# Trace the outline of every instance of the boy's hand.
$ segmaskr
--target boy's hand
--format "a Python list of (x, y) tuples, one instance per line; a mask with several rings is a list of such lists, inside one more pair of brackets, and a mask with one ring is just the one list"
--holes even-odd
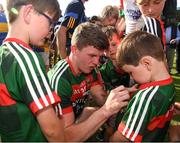
[(127, 88), (126, 89), (130, 92), (128, 93), (133, 93), (133, 92), (137, 91), (138, 87), (137, 89), (138, 85), (139, 84), (136, 84), (131, 87)]
[(129, 93), (129, 91), (124, 86), (120, 86), (112, 90), (111, 91), (105, 103), (102, 108), (104, 113), (106, 117), (109, 117), (114, 114), (118, 112), (124, 107), (127, 106), (129, 98), (130, 98)]

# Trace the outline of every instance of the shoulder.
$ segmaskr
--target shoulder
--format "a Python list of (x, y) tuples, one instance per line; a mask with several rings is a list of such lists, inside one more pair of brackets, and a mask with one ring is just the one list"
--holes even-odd
[(71, 11), (75, 10), (75, 11), (79, 10), (83, 10), (84, 8), (84, 6), (79, 0), (75, 0), (70, 3), (69, 4), (66, 9), (66, 11)]
[(50, 81), (54, 79), (59, 78), (57, 79), (61, 78), (62, 75), (66, 72), (69, 67), (69, 65), (66, 60), (61, 60), (57, 63), (56, 64), (53, 68), (48, 71), (48, 76), (50, 80)]

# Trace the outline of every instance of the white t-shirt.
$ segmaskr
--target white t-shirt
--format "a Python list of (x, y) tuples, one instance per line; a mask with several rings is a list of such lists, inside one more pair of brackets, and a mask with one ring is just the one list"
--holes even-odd
[(137, 5), (136, 4), (135, 0), (123, 0), (124, 10), (125, 17), (126, 29), (126, 34), (130, 33), (136, 30), (138, 30), (142, 27), (143, 19), (141, 17), (141, 13)]

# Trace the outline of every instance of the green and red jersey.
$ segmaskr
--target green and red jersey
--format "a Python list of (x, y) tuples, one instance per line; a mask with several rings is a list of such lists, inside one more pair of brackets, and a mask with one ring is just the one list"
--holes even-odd
[(172, 118), (174, 106), (173, 106), (175, 95), (175, 88), (173, 84), (173, 80), (174, 79), (170, 78), (165, 80), (156, 82), (148, 83), (140, 86), (139, 90), (135, 93), (130, 101), (122, 119), (119, 125), (118, 130), (120, 132), (127, 138), (131, 141), (136, 142), (163, 141), (166, 135), (169, 125), (171, 118)]
[(38, 53), (33, 52), (31, 48), (27, 44), (20, 40), (13, 38), (7, 38), (3, 44), (0, 49), (0, 134), (2, 141), (17, 141), (15, 142), (24, 141), (47, 141), (43, 134), (36, 118), (37, 112), (53, 104), (56, 104), (60, 102), (60, 99), (55, 92), (53, 92), (49, 85), (48, 80), (45, 69), (45, 66), (42, 59)]
[(104, 64), (100, 67), (100, 71), (103, 82), (105, 86), (106, 90), (110, 90), (116, 88), (117, 86), (124, 85), (126, 87), (130, 86), (129, 85), (130, 78), (129, 74), (124, 72), (123, 70), (119, 69), (116, 68), (113, 64), (112, 60), (109, 59), (107, 62), (107, 63)]
[(49, 80), (52, 87), (58, 94), (61, 98), (61, 105), (63, 114), (74, 112), (76, 118), (81, 114), (84, 108), (85, 103), (88, 95), (88, 91), (89, 91), (91, 87), (96, 85), (101, 84), (98, 79), (98, 77), (95, 71), (93, 70), (90, 74), (86, 74), (82, 73), (79, 75), (76, 74), (68, 57), (66, 59), (59, 61), (48, 73)]

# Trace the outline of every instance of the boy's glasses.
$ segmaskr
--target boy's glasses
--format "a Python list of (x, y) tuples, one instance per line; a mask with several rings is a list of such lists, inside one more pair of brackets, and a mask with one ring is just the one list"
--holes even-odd
[(52, 18), (51, 18), (46, 14), (42, 12), (38, 11), (38, 13), (42, 15), (46, 18), (47, 18), (47, 19), (49, 22), (50, 28), (50, 32), (52, 30), (55, 23)]

